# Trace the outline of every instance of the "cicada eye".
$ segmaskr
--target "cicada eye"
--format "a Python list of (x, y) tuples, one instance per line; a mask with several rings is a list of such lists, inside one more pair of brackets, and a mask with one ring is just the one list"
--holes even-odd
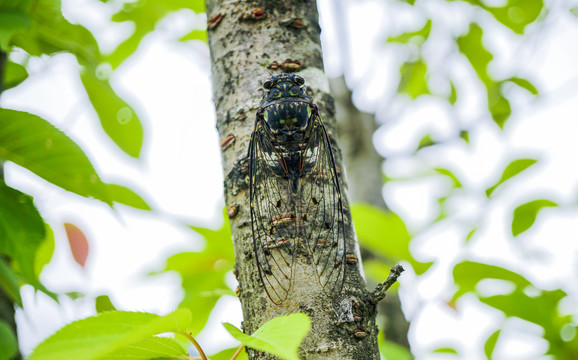
[(289, 94), (292, 96), (297, 96), (299, 94), (300, 90), (299, 86), (293, 85), (289, 90)]
[(263, 84), (263, 87), (268, 90), (272, 88), (273, 84), (274, 83), (270, 80), (266, 80)]
[(272, 89), (269, 93), (270, 95), (270, 96), (274, 98), (282, 96), (281, 95), (281, 91), (277, 88)]
[(297, 75), (295, 75), (294, 79), (296, 84), (299, 85), (303, 85), (305, 82), (305, 80), (301, 77)]

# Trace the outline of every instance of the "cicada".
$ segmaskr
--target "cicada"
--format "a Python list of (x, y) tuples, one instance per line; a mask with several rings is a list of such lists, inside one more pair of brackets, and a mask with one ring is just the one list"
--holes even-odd
[(345, 263), (346, 243), (342, 193), (329, 136), (303, 78), (294, 74), (282, 74), (273, 76), (263, 83), (264, 96), (256, 113), (256, 120), (249, 147), (250, 203), (254, 249), (261, 281), (271, 301), (276, 304), (281, 304), (291, 291), (295, 271), (296, 257), (302, 254), (315, 269), (320, 286), (327, 295), (335, 297), (341, 293), (345, 278)]

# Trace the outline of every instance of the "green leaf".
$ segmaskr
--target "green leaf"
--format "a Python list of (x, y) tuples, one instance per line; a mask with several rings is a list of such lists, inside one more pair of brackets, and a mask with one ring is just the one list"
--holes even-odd
[(99, 313), (108, 312), (117, 310), (112, 303), (108, 295), (99, 295), (95, 300), (95, 308), (98, 314)]
[(458, 351), (453, 348), (448, 347), (444, 347), (442, 348), (438, 348), (433, 350), (432, 352), (434, 353), (438, 353), (451, 354), (458, 355)]
[(0, 287), (11, 300), (16, 304), (22, 308), (22, 300), (20, 294), (20, 279), (14, 271), (7, 263), (5, 259), (0, 258)]
[(401, 76), (397, 91), (399, 93), (403, 93), (409, 95), (413, 100), (422, 95), (430, 93), (427, 83), (427, 65), (422, 59), (414, 62), (405, 62), (400, 69)]
[(54, 0), (34, 0), (24, 11), (30, 20), (30, 26), (24, 30), (15, 33), (12, 40), (13, 44), (23, 49), (28, 53), (34, 56), (39, 56), (43, 54), (51, 54), (64, 51), (69, 52), (75, 55), (81, 64), (93, 63), (98, 61), (99, 56), (98, 45), (90, 32), (82, 26), (69, 23), (62, 15), (61, 10), (60, 1)]
[(484, 351), (486, 356), (488, 360), (492, 360), (492, 355), (494, 351), (496, 345), (502, 329), (498, 329), (493, 333), (489, 336), (484, 345)]
[(387, 212), (373, 206), (366, 204), (353, 204), (351, 207), (352, 218), (355, 225), (356, 232), (361, 245), (371, 250), (384, 257), (392, 259), (394, 262), (411, 258), (409, 247), (410, 235), (401, 218), (393, 212)]
[(194, 335), (198, 334), (205, 326), (211, 312), (219, 299), (224, 295), (228, 295), (235, 296), (235, 294), (229, 287), (226, 282), (226, 274), (233, 269), (233, 263), (225, 260), (222, 257), (213, 255), (207, 252), (202, 252), (198, 253), (180, 253), (173, 256), (168, 259), (165, 271), (177, 271), (182, 279), (182, 287), (184, 291), (184, 297), (179, 306), (188, 308), (195, 311), (195, 315), (189, 327), (189, 331)]
[(400, 260), (405, 260), (410, 262), (416, 273), (421, 274), (426, 271), (433, 263), (420, 263), (413, 258), (409, 250), (410, 235), (405, 225), (400, 217), (392, 212), (387, 212), (373, 206), (366, 204), (353, 204), (351, 207), (352, 218), (359, 241), (360, 245), (374, 252), (383, 258), (388, 260), (391, 265)]
[(14, 36), (14, 45), (20, 47), (30, 54), (37, 56), (65, 51), (75, 55), (79, 62), (85, 69), (81, 77), (89, 97), (100, 119), (103, 129), (108, 135), (123, 151), (134, 157), (138, 157), (142, 146), (143, 129), (138, 118), (130, 106), (113, 91), (107, 79), (99, 79), (96, 72), (100, 73), (98, 65), (103, 63), (103, 59), (99, 51), (98, 44), (90, 32), (82, 26), (69, 23), (62, 15), (60, 8), (60, 1), (50, 0), (36, 0), (28, 12), (31, 22), (29, 29)]
[(171, 338), (156, 336), (151, 336), (132, 345), (123, 348), (110, 355), (99, 357), (98, 360), (127, 360), (125, 359), (136, 360), (189, 359), (185, 348), (175, 340)]
[(450, 81), (450, 94), (448, 97), (448, 101), (451, 105), (455, 105), (457, 101), (457, 91), (453, 82)]
[(573, 340), (576, 336), (578, 328), (574, 323), (567, 323), (562, 326), (562, 327), (560, 331), (560, 337), (561, 337), (563, 341), (569, 342)]
[[(483, 31), (481, 27), (475, 23), (471, 23), (468, 33), (459, 37), (457, 40), (458, 48), (467, 58), (480, 79), (486, 87), (487, 93), (488, 108), (495, 123), (503, 130), (505, 123), (511, 114), (511, 106), (509, 100), (504, 96), (501, 85), (503, 81), (495, 82), (487, 72), (488, 66), (493, 57), (492, 53), (487, 50), (483, 44)], [(530, 92), (537, 91), (527, 80), (519, 78), (512, 78), (505, 81), (511, 81), (525, 88)], [(468, 2), (480, 5), (479, 1), (471, 0)], [(510, 0), (510, 2), (515, 2), (518, 0)]]
[(0, 320), (0, 360), (10, 360), (17, 353), (18, 349), (18, 345), (16, 336), (8, 323), (1, 319)]
[(192, 318), (191, 312), (186, 309), (178, 309), (177, 311), (162, 317), (154, 314), (131, 312), (105, 312), (96, 316), (74, 322), (63, 327), (36, 347), (30, 356), (28, 360), (53, 360), (70, 359), (81, 360), (100, 359), (101, 357), (113, 355), (117, 352), (127, 351), (127, 346), (134, 345), (149, 338), (154, 335), (167, 332), (185, 331)]
[[(501, 88), (496, 91), (492, 90), (488, 90), (488, 104), (492, 118), (497, 125), (503, 130), (506, 122), (512, 113), (512, 108), (510, 105), (510, 101), (503, 96)], [(496, 89), (493, 85), (490, 89)]]
[(138, 158), (142, 147), (143, 139), (143, 128), (141, 122), (132, 108), (122, 99), (116, 94), (110, 85), (108, 79), (98, 79), (96, 68), (87, 68), (81, 75), (82, 82), (86, 90), (90, 100), (99, 117), (103, 129), (106, 133), (124, 152), (133, 157)]
[(517, 77), (513, 77), (505, 80), (503, 81), (509, 81), (525, 89), (529, 92), (534, 95), (538, 95), (538, 91), (536, 87), (529, 81), (526, 79), (521, 78)]
[(0, 109), (0, 159), (11, 161), (29, 170), (48, 181), (67, 190), (86, 197), (91, 196), (110, 204), (106, 189), (88, 158), (77, 144), (61, 131), (40, 117), (24, 112), (5, 109)]
[(452, 181), (454, 189), (455, 188), (460, 188), (462, 187), (461, 183), (458, 179), (452, 172), (447, 169), (441, 168), (435, 168), (434, 170), (440, 174), (449, 177)]
[[(238, 349), (238, 347), (233, 347), (235, 348), (231, 348), (221, 351), (220, 352), (209, 356), (209, 360), (230, 360), (236, 352)], [(246, 351), (244, 348), (235, 360), (248, 360), (248, 356)]]
[(526, 26), (535, 21), (542, 10), (544, 5), (542, 0), (508, 0), (506, 5), (501, 7), (495, 7), (483, 6), (483, 8), (492, 14), (498, 21), (506, 26), (516, 33), (519, 34), (523, 34)]
[(571, 14), (577, 17), (578, 17), (578, 6), (576, 6), (574, 7), (569, 10)]
[(535, 296), (530, 296), (519, 289), (507, 295), (498, 295), (481, 298), (480, 301), (501, 311), (508, 317), (516, 317), (536, 324), (545, 329), (545, 338), (552, 343), (556, 343), (560, 338), (560, 333), (561, 317), (557, 309), (560, 300), (567, 296), (565, 292), (559, 289), (551, 291), (541, 291), (539, 295)]
[(479, 78), (488, 86), (492, 81), (487, 72), (488, 65), (493, 58), (493, 56), (484, 46), (482, 41), (483, 31), (481, 27), (475, 23), (471, 23), (467, 34), (458, 37), (457, 42), (460, 52), (465, 55), (478, 75)]
[(15, 63), (11, 61), (7, 61), (4, 72), (4, 76), (2, 85), (2, 89), (5, 90), (12, 88), (18, 85), (24, 81), (28, 77), (28, 73), (25, 67), (19, 64)]
[(423, 149), (423, 148), (431, 146), (436, 144), (436, 143), (432, 138), (430, 134), (425, 134), (420, 140), (417, 147), (417, 150)]
[(223, 210), (223, 225), (218, 230), (214, 230), (202, 227), (190, 226), (190, 228), (204, 237), (207, 245), (205, 252), (217, 255), (233, 264), (235, 260), (231, 231), (231, 229), (226, 207)]
[(203, 30), (195, 29), (190, 32), (179, 39), (179, 41), (199, 40), (204, 42), (208, 42), (208, 37), (207, 30)]
[(486, 196), (490, 197), (496, 188), (511, 178), (517, 175), (531, 166), (538, 162), (534, 159), (522, 158), (524, 159), (518, 159), (513, 161), (507, 165), (497, 183), (485, 190)]
[(52, 230), (48, 224), (44, 224), (45, 226), (45, 237), (38, 248), (35, 255), (34, 268), (34, 273), (36, 278), (39, 278), (44, 266), (48, 264), (52, 258), (54, 251), (55, 247), (55, 243), (54, 234)]
[(34, 205), (31, 197), (19, 191), (6, 186), (0, 179), (0, 254), (7, 255), (10, 259), (17, 264), (19, 271), (25, 278), (29, 282), (33, 284), (36, 282), (35, 269), (35, 257), (38, 249), (46, 237), (45, 226), (44, 222)]
[[(365, 274), (368, 279), (370, 279), (376, 283), (379, 283), (383, 281), (388, 277), (391, 268), (385, 264), (383, 260), (377, 258), (371, 259), (363, 260), (363, 269)], [(392, 291), (397, 284), (396, 282), (389, 291)]]
[(543, 199), (539, 199), (521, 205), (516, 208), (513, 213), (512, 227), (512, 233), (514, 237), (529, 229), (533, 225), (540, 210), (545, 207), (555, 207), (559, 205), (549, 200)]
[(501, 86), (501, 82), (492, 82), (487, 84), (488, 103), (488, 107), (491, 114), (492, 118), (497, 125), (503, 130), (505, 123), (511, 114), (511, 106), (509, 101), (503, 94)]
[(522, 289), (532, 284), (531, 282), (519, 274), (498, 266), (492, 265), (469, 261), (464, 261), (455, 265), (453, 272), (454, 281), (458, 288), (451, 301), (454, 301), (465, 293), (472, 292), (476, 292), (476, 286), (482, 279), (495, 279), (508, 281)]
[(103, 59), (99, 51), (98, 44), (90, 32), (82, 26), (69, 23), (62, 15), (60, 8), (60, 1), (52, 0), (36, 0), (33, 7), (29, 7), (28, 14), (31, 23), (27, 31), (21, 31), (14, 36), (13, 43), (32, 55), (37, 56), (65, 51), (74, 54), (80, 63), (86, 70), (81, 76), (89, 97), (101, 121), (104, 130), (119, 147), (128, 154), (134, 157), (138, 157), (142, 146), (143, 131), (139, 119), (125, 101), (116, 95), (110, 86), (107, 79), (99, 79), (96, 75), (99, 64), (103, 63)]
[[(129, 38), (122, 42), (107, 59), (111, 65), (114, 70), (124, 61), (135, 52), (141, 41), (146, 35), (154, 30), (157, 23), (166, 16), (181, 9), (189, 9), (196, 13), (201, 13), (205, 12), (205, 4), (203, 0), (174, 0), (170, 1), (145, 1), (125, 2), (121, 10), (112, 17), (112, 21), (119, 22), (131, 21), (134, 25), (135, 29)], [(193, 34), (198, 30), (192, 30)]]
[(142, 199), (143, 198), (131, 189), (120, 185), (114, 184), (106, 184), (112, 201), (132, 207), (137, 209), (146, 210), (151, 210), (151, 207)]
[(466, 237), (465, 242), (468, 243), (476, 232), (477, 230), (477, 228), (473, 228), (468, 234)]
[(190, 227), (204, 237), (207, 245), (202, 252), (193, 252), (181, 253), (174, 255), (168, 259), (164, 271), (176, 271), (182, 277), (182, 285), (185, 295), (179, 306), (189, 308), (195, 312), (195, 316), (189, 328), (194, 336), (203, 329), (210, 313), (219, 299), (224, 295), (236, 296), (227, 284), (226, 276), (234, 268), (234, 252), (229, 221), (224, 208), (223, 215), (224, 223), (220, 229), (215, 230), (192, 226)]
[(423, 43), (429, 36), (431, 29), (432, 22), (429, 18), (424, 27), (416, 31), (410, 32), (406, 32), (396, 36), (389, 37), (387, 40), (389, 42), (394, 42), (407, 44), (411, 40), (421, 43)]
[[(543, 290), (539, 290), (530, 286), (530, 291), (520, 288), (506, 295), (499, 295), (479, 298), (481, 302), (503, 312), (506, 317), (515, 317), (535, 324), (539, 326), (543, 329), (543, 337), (550, 345), (546, 354), (556, 359), (572, 358), (571, 354), (576, 354), (578, 350), (578, 343), (574, 342), (565, 342), (562, 337), (561, 332), (561, 328), (573, 319), (571, 315), (564, 315), (560, 313), (560, 302), (569, 295), (561, 289), (556, 289), (551, 291)], [(489, 339), (487, 343), (490, 342), (489, 347), (493, 340)]]
[(247, 335), (232, 325), (227, 323), (223, 324), (232, 336), (247, 346), (259, 351), (266, 352), (288, 360), (299, 360), (298, 350), (301, 343), (311, 326), (311, 322), (307, 314), (295, 313), (289, 315), (277, 317), (264, 324), (251, 335)]
[(471, 23), (467, 34), (458, 37), (457, 42), (460, 52), (466, 56), (479, 78), (484, 84), (487, 90), (488, 108), (495, 123), (502, 129), (506, 121), (509, 117), (511, 113), (511, 107), (509, 102), (502, 93), (501, 82), (497, 82), (492, 79), (487, 71), (488, 66), (493, 57), (492, 53), (487, 50), (483, 44), (483, 29), (475, 23)]
[(30, 24), (30, 21), (27, 15), (19, 11), (7, 11), (3, 8), (0, 12), (0, 50), (9, 54), (10, 50), (10, 43), (13, 35), (16, 31), (27, 28)]
[(379, 351), (382, 359), (395, 360), (413, 360), (414, 358), (410, 351), (405, 347), (390, 341), (386, 341), (384, 336), (378, 336), (378, 341)]

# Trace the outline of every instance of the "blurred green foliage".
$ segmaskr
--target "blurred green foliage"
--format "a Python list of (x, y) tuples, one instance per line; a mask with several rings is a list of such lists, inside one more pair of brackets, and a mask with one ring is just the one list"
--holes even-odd
[(198, 252), (186, 252), (176, 254), (167, 259), (167, 263), (164, 271), (173, 271), (179, 274), (182, 280), (182, 285), (185, 295), (179, 306), (190, 309), (195, 315), (189, 327), (189, 331), (196, 335), (202, 330), (206, 323), (212, 310), (220, 298), (224, 295), (236, 296), (234, 291), (226, 284), (226, 275), (232, 273), (234, 265), (234, 253), (230, 227), (227, 215), (224, 213), (224, 224), (220, 229), (214, 230), (192, 226), (190, 228), (205, 238), (205, 246), (203, 250)]
[(12, 358), (16, 354), (18, 350), (18, 346), (17, 339), (10, 326), (6, 321), (0, 319), (0, 360), (8, 360)]
[[(426, 272), (433, 263), (422, 263), (414, 259), (410, 252), (409, 245), (411, 237), (404, 223), (400, 217), (392, 212), (385, 211), (373, 206), (366, 204), (354, 204), (351, 208), (352, 217), (360, 246), (370, 251), (381, 259), (380, 263), (384, 268), (380, 274), (387, 274), (390, 267), (403, 260), (410, 263), (417, 274), (422, 274)], [(382, 277), (373, 279), (376, 283), (383, 281), (386, 277)]]
[[(436, 96), (452, 106), (451, 114), (457, 118), (462, 115), (454, 110), (460, 99), (473, 94), (464, 92), (452, 71), (455, 65), (463, 66), (463, 58), (474, 77), (471, 81), (483, 86), (484, 93), (472, 95), (485, 97), (487, 113), (479, 115), (477, 120), (465, 126), (455, 121), (455, 139), (445, 138), (441, 141), (430, 134), (422, 135), (413, 156), (419, 157), (421, 151), (432, 151), (457, 144), (454, 140), (463, 140), (467, 145), (480, 124), (490, 120), (502, 132), (516, 108), (510, 97), (512, 84), (535, 97), (540, 96), (540, 88), (526, 77), (533, 74), (519, 73), (521, 58), (510, 59), (511, 74), (500, 79), (490, 67), (495, 58), (502, 58), (499, 46), (491, 42), (499, 34), (523, 39), (529, 28), (543, 26), (550, 10), (542, 0), (511, 0), (496, 2), (477, 0), (451, 0), (439, 3), (435, 12), (422, 0), (398, 0), (410, 5), (414, 16), (419, 17), (424, 25), (418, 30), (410, 29), (405, 32), (387, 35), (387, 43), (398, 48), (403, 60), (399, 67), (401, 75), (394, 99), (384, 103), (394, 103), (396, 96), (410, 97), (413, 102), (423, 96)], [(524, 275), (510, 269), (508, 264), (498, 265), (471, 259), (467, 256), (455, 258), (452, 271), (455, 288), (447, 304), (455, 308), (463, 296), (474, 294), (481, 303), (502, 313), (506, 319), (517, 318), (535, 324), (544, 330), (542, 337), (549, 344), (546, 354), (558, 359), (572, 359), (578, 354), (578, 344), (574, 330), (576, 326), (572, 316), (561, 312), (561, 302), (568, 300), (568, 294), (562, 289), (542, 289)], [(430, 170), (449, 180), (447, 190), (438, 196), (439, 212), (428, 225), (419, 229), (420, 235), (449, 222), (460, 223), (458, 210), (449, 206), (457, 199), (466, 197), (479, 199), (481, 208), (490, 209), (504, 199), (507, 190), (523, 181), (539, 164), (538, 160), (526, 157), (512, 160), (504, 165), (501, 176), (485, 187), (485, 198), (480, 199), (478, 189), (464, 181), (456, 169), (435, 167)], [(550, 214), (567, 205), (531, 194), (530, 201), (513, 206), (511, 224), (511, 240), (531, 230), (541, 212), (548, 206)], [(469, 249), (473, 239), (480, 240), (480, 229), (487, 227), (487, 220), (483, 211), (481, 217), (463, 222), (464, 235), (463, 253), (473, 257)], [(480, 347), (487, 358), (491, 359), (497, 346), (505, 335), (505, 322), (496, 324)], [(460, 6), (464, 15), (460, 20), (468, 25), (456, 37), (444, 22), (447, 18), (437, 15), (456, 8), (451, 6)], [(479, 290), (485, 280), (498, 280), (510, 284), (513, 289), (509, 292), (489, 296)], [(436, 42), (449, 44), (443, 64), (431, 62), (431, 46)], [(431, 78), (447, 80), (449, 91), (442, 92), (439, 87), (432, 87), (429, 83)], [(432, 350), (433, 353), (460, 354), (453, 344)], [(361, 245), (372, 251), (372, 246), (364, 241), (366, 230), (358, 230)], [(399, 179), (386, 176), (389, 181), (413, 181), (415, 177), (405, 175)], [(428, 169), (418, 171), (417, 177), (432, 176)], [(413, 265), (413, 257), (405, 255), (404, 260)], [(568, 338), (563, 339), (564, 328), (570, 329)], [(515, 246), (522, 252), (522, 244), (518, 241)], [(392, 227), (391, 234), (397, 234), (397, 227)], [(387, 249), (394, 255), (400, 251)], [(392, 240), (383, 235), (383, 242)], [(361, 220), (356, 226), (366, 226)], [(421, 166), (425, 164), (416, 159)]]
[(490, 187), (485, 190), (486, 196), (490, 197), (496, 188), (511, 178), (522, 172), (531, 166), (538, 162), (534, 159), (517, 159), (508, 164), (504, 170), (502, 175), (498, 181)]
[(539, 199), (523, 204), (519, 206), (514, 210), (512, 224), (512, 234), (516, 236), (529, 229), (533, 225), (535, 221), (539, 211), (545, 207), (555, 207), (559, 205), (552, 201), (545, 199)]
[[(81, 76), (87, 94), (99, 116), (103, 129), (112, 140), (125, 152), (134, 157), (138, 157), (141, 150), (143, 138), (143, 129), (138, 117), (129, 104), (116, 94), (110, 85), (108, 77), (99, 76), (99, 67), (108, 60), (101, 54), (97, 43), (90, 31), (80, 25), (75, 25), (68, 22), (61, 13), (59, 0), (26, 0), (20, 1), (0, 0), (0, 12), (5, 20), (0, 28), (0, 50), (8, 54), (15, 49), (20, 49), (30, 56), (54, 55), (60, 53), (69, 53), (75, 56), (79, 64)], [(4, 68), (7, 86), (12, 86), (25, 80), (26, 72), (21, 68), (27, 64), (23, 63)]]

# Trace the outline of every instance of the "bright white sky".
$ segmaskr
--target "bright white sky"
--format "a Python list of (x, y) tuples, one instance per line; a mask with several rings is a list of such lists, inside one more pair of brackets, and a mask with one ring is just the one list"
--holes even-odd
[[(21, 345), (25, 353), (65, 323), (93, 314), (92, 296), (108, 293), (120, 309), (168, 313), (178, 304), (181, 296), (179, 278), (172, 273), (148, 278), (146, 272), (162, 269), (168, 255), (201, 247), (203, 241), (174, 220), (178, 218), (195, 225), (219, 227), (223, 201), (219, 146), (211, 98), (208, 48), (200, 44), (176, 44), (166, 40), (186, 31), (191, 21), (205, 21), (191, 13), (182, 13), (158, 27), (162, 30), (146, 38), (138, 52), (113, 77), (113, 86), (139, 109), (145, 128), (145, 146), (139, 162), (119, 152), (101, 130), (80, 86), (73, 57), (64, 55), (32, 60), (31, 78), (21, 86), (2, 95), (1, 107), (26, 110), (46, 117), (82, 145), (105, 181), (127, 185), (138, 191), (159, 213), (142, 212), (119, 206), (117, 213), (100, 203), (66, 193), (14, 165), (7, 165), (6, 173), (9, 184), (33, 195), (39, 210), (55, 231), (57, 246), (54, 257), (41, 276), (47, 287), (57, 292), (84, 291), (89, 298), (74, 301), (64, 298), (60, 307), (41, 294), (35, 296), (29, 286), (23, 289), (26, 312), (18, 312)], [(546, 33), (534, 32), (525, 40), (505, 37), (499, 32), (489, 34), (502, 55), (493, 61), (490, 69), (499, 78), (521, 73), (506, 65), (519, 55), (524, 57), (521, 74), (530, 74), (545, 95), (537, 101), (517, 91), (512, 99), (523, 106), (512, 117), (503, 133), (488, 125), (479, 127), (470, 147), (457, 143), (443, 151), (424, 151), (415, 162), (402, 156), (385, 164), (390, 176), (401, 176), (434, 164), (453, 168), (467, 186), (479, 189), (480, 197), (510, 160), (521, 157), (537, 157), (541, 162), (511, 186), (500, 189), (505, 195), (489, 209), (482, 208), (479, 196), (462, 196), (453, 205), (460, 214), (417, 236), (411, 246), (420, 261), (438, 261), (432, 275), (418, 280), (410, 271), (403, 274), (401, 293), (406, 313), (413, 321), (411, 333), (413, 350), (420, 359), (435, 358), (427, 354), (431, 348), (454, 344), (459, 339), (461, 355), (470, 359), (482, 358), (480, 343), (504, 317), (481, 306), (472, 298), (461, 301), (459, 314), (444, 305), (452, 285), (449, 271), (457, 258), (489, 259), (498, 264), (508, 264), (550, 290), (563, 284), (575, 301), (566, 307), (578, 309), (576, 284), (578, 247), (577, 237), (578, 211), (572, 206), (577, 200), (578, 170), (576, 166), (578, 123), (578, 46), (578, 19), (563, 13)], [(422, 24), (401, 7), (383, 12), (381, 1), (364, 1), (345, 9), (349, 33), (348, 81), (355, 89), (355, 100), (360, 108), (377, 113), (382, 121), (396, 110), (382, 107), (379, 99), (396, 88), (398, 75), (391, 65), (399, 62), (394, 50), (384, 47), (384, 27), (401, 33), (403, 23), (414, 29)], [(374, 137), (378, 150), (386, 156), (408, 153), (426, 130), (439, 137), (450, 136), (451, 113), (436, 100), (426, 96), (383, 126)], [(413, 231), (420, 230), (436, 210), (435, 195), (444, 191), (445, 183), (427, 178), (404, 185), (391, 184), (383, 191), (390, 206), (404, 217)], [(71, 20), (79, 19), (93, 31), (105, 49), (127, 28), (104, 25), (103, 3), (89, 0), (64, 0), (64, 10)], [(498, 358), (511, 359), (535, 358), (544, 351), (545, 343), (537, 340), (541, 330), (523, 321), (508, 322), (509, 341), (498, 345)], [(544, 196), (567, 206), (565, 211), (544, 211), (533, 231), (516, 238), (519, 243), (508, 242), (512, 208), (531, 199), (527, 196)], [(336, 77), (342, 70), (340, 32), (329, 0), (319, 0), (327, 74)], [(219, 324), (222, 320), (239, 325), (241, 319), (237, 299), (222, 299), (211, 319), (212, 325), (198, 339), (208, 353), (218, 350), (229, 337)], [(80, 268), (72, 259), (61, 224), (72, 221), (90, 237), (91, 250), (85, 270)], [(483, 216), (485, 226), (467, 250), (462, 249), (463, 225)], [(466, 96), (459, 111), (466, 122), (486, 105)], [(468, 23), (457, 18), (448, 28), (457, 34), (466, 30)], [(443, 50), (429, 49), (425, 56), (432, 61), (442, 61)], [(465, 66), (455, 70), (466, 79), (473, 76)], [(488, 284), (486, 291), (500, 291), (498, 284)]]

